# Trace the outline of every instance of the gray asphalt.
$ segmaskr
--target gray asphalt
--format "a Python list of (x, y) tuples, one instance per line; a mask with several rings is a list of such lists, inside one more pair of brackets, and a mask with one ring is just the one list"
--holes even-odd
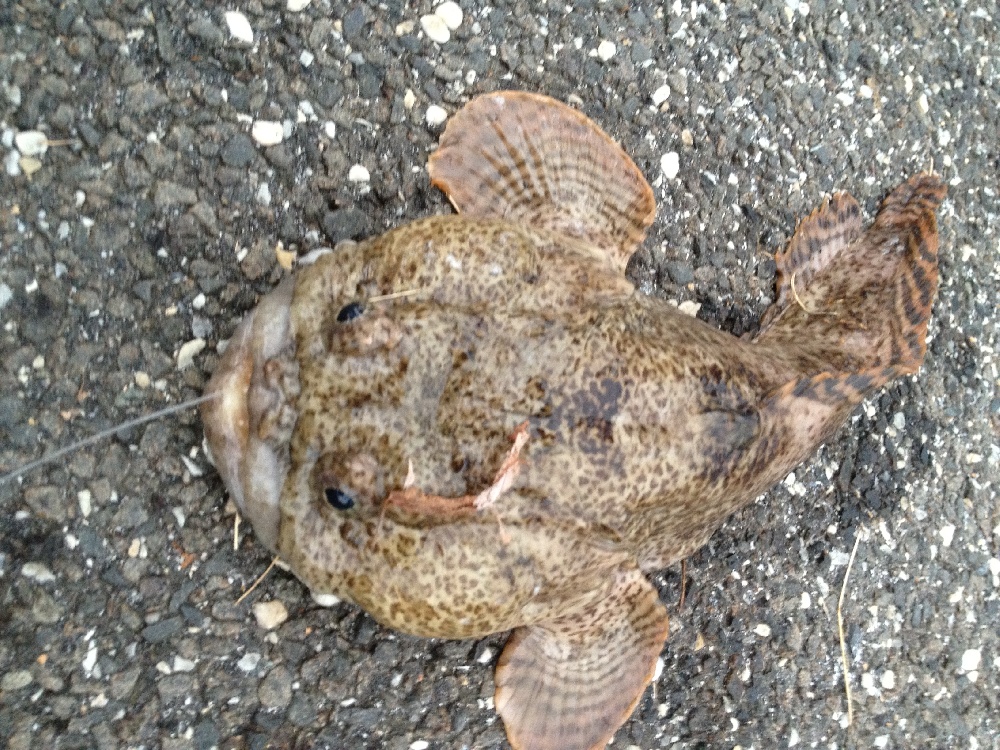
[[(446, 43), (430, 41), (419, 22), (431, 3), (314, 1), (300, 12), (274, 0), (236, 1), (254, 32), (250, 45), (233, 38), (220, 5), (204, 2), (20, 2), (0, 5), (0, 469), (124, 420), (199, 394), (237, 320), (282, 276), (276, 244), (299, 252), (449, 209), (422, 169), (442, 126), (426, 122), (431, 104), (453, 114), (470, 95), (502, 88), (528, 89), (571, 101), (621, 142), (656, 188), (659, 216), (629, 272), (642, 291), (698, 306), (698, 316), (737, 334), (752, 330), (774, 295), (772, 258), (800, 218), (836, 188), (852, 192), (870, 216), (890, 187), (932, 164), (951, 186), (940, 216), (942, 277), (925, 368), (875, 397), (796, 475), (736, 515), (687, 563), (684, 607), (679, 568), (655, 578), (673, 620), (662, 671), (612, 748), (1000, 748), (1000, 559), (998, 337), (1000, 14), (993, 3), (707, 2), (460, 3), (465, 17)], [(288, 574), (272, 573), (242, 605), (234, 602), (270, 561), (243, 526), (238, 551), (221, 483), (203, 456), (197, 415), (191, 412), (122, 434), (0, 489), (0, 746), (12, 748), (503, 748), (506, 740), (491, 706), (493, 664), (504, 638), (443, 643), (400, 636), (346, 605), (321, 610)], [(854, 723), (848, 722), (836, 613), (846, 562), (858, 540), (843, 607)], [(281, 601), (290, 617), (271, 632), (256, 623), (252, 602)], [(284, 122), (281, 144), (262, 147), (251, 136), (251, 120)], [(184, 343), (207, 342), (184, 370), (176, 360)], [(34, 156), (29, 130), (44, 132), (49, 147)], [(677, 154), (677, 175), (664, 175), (663, 156)], [(354, 164), (368, 169), (367, 183), (349, 179)]]

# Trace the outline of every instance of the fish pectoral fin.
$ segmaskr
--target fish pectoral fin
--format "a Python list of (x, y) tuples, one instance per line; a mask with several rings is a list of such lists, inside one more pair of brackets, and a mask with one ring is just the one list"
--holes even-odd
[(619, 146), (585, 115), (553, 99), (528, 92), (504, 91), (476, 97), (450, 119), (438, 148), (429, 159), (428, 167), (432, 182), (446, 194), (459, 212), (476, 217), (502, 218), (585, 240), (606, 252), (615, 268), (623, 271), (630, 254), (642, 242), (655, 214), (654, 194), (639, 169)]
[(556, 619), (514, 630), (497, 664), (495, 706), (504, 721), (509, 741), (515, 750), (596, 750), (603, 748), (632, 712), (652, 678), (668, 629), (668, 617), (655, 589), (637, 568), (617, 573), (607, 590), (581, 607)]

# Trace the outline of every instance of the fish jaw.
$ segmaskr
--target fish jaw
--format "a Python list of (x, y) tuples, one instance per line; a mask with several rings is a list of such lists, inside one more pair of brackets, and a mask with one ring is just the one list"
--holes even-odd
[(294, 404), (298, 389), (298, 370), (294, 355), (294, 339), (290, 325), (290, 310), (294, 289), (294, 279), (289, 278), (264, 297), (237, 327), (206, 389), (206, 395), (216, 396), (200, 407), (206, 441), (211, 457), (240, 513), (250, 522), (259, 540), (274, 551), (277, 544), (279, 520), (279, 499), (289, 468), (288, 444), (296, 416)]

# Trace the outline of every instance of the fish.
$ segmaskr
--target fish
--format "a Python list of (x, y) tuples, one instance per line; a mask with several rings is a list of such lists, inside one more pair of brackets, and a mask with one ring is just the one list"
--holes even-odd
[(936, 174), (917, 174), (889, 192), (870, 226), (852, 196), (838, 192), (800, 222), (787, 246), (776, 253), (777, 293), (754, 337), (734, 337), (635, 289), (623, 270), (655, 218), (655, 195), (640, 170), (613, 140), (582, 113), (548, 96), (505, 90), (474, 98), (450, 119), (427, 166), (432, 183), (446, 194), (457, 213), (426, 217), (361, 242), (345, 242), (278, 284), (237, 326), (209, 383), (200, 409), (207, 443), (223, 483), (257, 537), (317, 597), (336, 597), (360, 607), (385, 626), (418, 636), (458, 640), (511, 631), (496, 665), (494, 704), (515, 750), (583, 750), (603, 748), (631, 714), (650, 682), (668, 634), (668, 614), (648, 576), (688, 557), (706, 542), (726, 517), (770, 488), (815, 452), (871, 393), (921, 367), (938, 276), (936, 212), (947, 190)]

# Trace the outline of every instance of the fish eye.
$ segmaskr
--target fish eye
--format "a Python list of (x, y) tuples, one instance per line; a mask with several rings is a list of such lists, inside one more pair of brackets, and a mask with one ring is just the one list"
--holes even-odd
[(325, 497), (330, 506), (337, 510), (348, 510), (354, 506), (354, 499), (349, 495), (337, 488), (333, 487), (327, 487), (324, 491)]
[(341, 308), (337, 315), (336, 320), (341, 323), (348, 322), (354, 320), (362, 315), (365, 309), (364, 304), (355, 300)]

